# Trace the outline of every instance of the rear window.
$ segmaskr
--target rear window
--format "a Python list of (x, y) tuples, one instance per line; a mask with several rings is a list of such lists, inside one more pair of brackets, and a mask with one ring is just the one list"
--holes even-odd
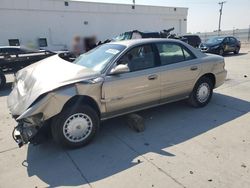
[(161, 65), (166, 65), (181, 62), (191, 60), (195, 58), (195, 57), (190, 51), (183, 47), (177, 44), (171, 43), (158, 43), (160, 44), (156, 44), (159, 54), (161, 62)]

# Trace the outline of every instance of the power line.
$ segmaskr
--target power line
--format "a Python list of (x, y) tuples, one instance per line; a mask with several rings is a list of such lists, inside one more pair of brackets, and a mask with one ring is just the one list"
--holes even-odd
[(220, 11), (219, 17), (219, 21), (218, 34), (219, 36), (221, 29), (221, 19), (223, 8), (224, 3), (226, 3), (226, 1), (221, 2), (217, 3), (221, 6), (220, 7), (219, 13)]

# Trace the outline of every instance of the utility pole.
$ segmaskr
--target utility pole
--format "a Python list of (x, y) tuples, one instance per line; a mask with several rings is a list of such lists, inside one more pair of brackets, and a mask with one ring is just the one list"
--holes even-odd
[(133, 0), (132, 10), (133, 9), (135, 9), (135, 0)]
[(218, 3), (220, 6), (220, 11), (219, 9), (220, 14), (219, 17), (219, 21), (218, 34), (219, 36), (221, 29), (221, 19), (223, 8), (224, 3), (226, 3), (226, 1), (223, 1)]
[(248, 36), (248, 43), (250, 40), (250, 26), (249, 24)]

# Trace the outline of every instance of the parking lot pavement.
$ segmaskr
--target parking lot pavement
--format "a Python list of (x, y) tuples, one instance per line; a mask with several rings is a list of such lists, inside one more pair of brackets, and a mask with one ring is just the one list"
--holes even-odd
[[(76, 150), (64, 150), (59, 148), (50, 140), (43, 144), (37, 146), (27, 145), (19, 149), (10, 136), (15, 123), (9, 114), (6, 103), (7, 96), (10, 91), (10, 84), (4, 91), (0, 91), (0, 187), (48, 187), (67, 186), (117, 188), (126, 187), (172, 187), (223, 187), (228, 188), (233, 187), (250, 188), (250, 182), (250, 99), (250, 49), (244, 48), (239, 55), (229, 55), (225, 57), (228, 76), (226, 83), (221, 87), (216, 89), (211, 103), (203, 109), (195, 109), (188, 106), (183, 101), (139, 112), (145, 118), (146, 130), (141, 133), (136, 133), (129, 129), (124, 122), (124, 117), (109, 120), (103, 123), (100, 133), (93, 143), (84, 148)], [(7, 80), (12, 80), (10, 75)]]

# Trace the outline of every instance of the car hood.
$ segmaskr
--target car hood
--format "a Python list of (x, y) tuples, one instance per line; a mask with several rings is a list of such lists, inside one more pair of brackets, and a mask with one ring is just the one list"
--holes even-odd
[(16, 74), (16, 78), (13, 90), (8, 97), (7, 102), (12, 115), (21, 115), (39, 96), (57, 88), (74, 83), (86, 80), (97, 77), (99, 73), (92, 71), (92, 70), (76, 64), (71, 63), (62, 59), (57, 55), (55, 55), (48, 58), (44, 59), (21, 70)]
[(202, 43), (201, 42), (200, 47), (212, 47), (220, 45), (222, 43)]

